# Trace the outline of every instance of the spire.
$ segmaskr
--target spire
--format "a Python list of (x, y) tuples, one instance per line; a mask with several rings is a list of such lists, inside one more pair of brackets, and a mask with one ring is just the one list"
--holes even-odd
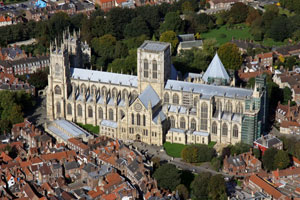
[(152, 110), (152, 105), (150, 100), (148, 103), (148, 110)]
[(159, 113), (158, 115), (157, 124), (161, 124), (161, 118)]
[(208, 78), (218, 78), (227, 80), (228, 83), (230, 80), (230, 78), (228, 74), (225, 69), (225, 68), (220, 59), (217, 53), (216, 53), (214, 57), (209, 66), (204, 74), (202, 79), (206, 82), (208, 82)]

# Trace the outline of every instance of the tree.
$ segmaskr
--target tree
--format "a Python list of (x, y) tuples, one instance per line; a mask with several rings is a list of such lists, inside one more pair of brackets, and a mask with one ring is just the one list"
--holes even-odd
[(203, 172), (199, 174), (195, 177), (195, 178), (191, 185), (192, 193), (192, 197), (196, 199), (197, 200), (208, 199), (208, 188), (211, 176), (211, 174), (207, 172)]
[(203, 50), (205, 54), (209, 56), (209, 57), (211, 60), (217, 51), (218, 47), (218, 43), (217, 43), (216, 39), (212, 38), (214, 39), (207, 39), (203, 41)]
[(160, 29), (160, 33), (162, 33), (168, 31), (173, 31), (179, 34), (180, 33), (182, 33), (184, 29), (184, 24), (178, 13), (174, 12), (168, 12), (165, 17), (165, 21), (161, 24)]
[(239, 142), (241, 143), (236, 143), (235, 145), (231, 146), (230, 152), (231, 150), (231, 155), (235, 155), (234, 154), (238, 155), (242, 153), (248, 152), (251, 147), (252, 146), (245, 143)]
[(261, 159), (261, 152), (259, 148), (254, 148), (253, 151), (254, 156), (258, 159)]
[(231, 43), (226, 43), (219, 47), (218, 54), (222, 62), (226, 69), (237, 70), (239, 69), (242, 63), (242, 57), (237, 46), (235, 44)]
[(264, 168), (264, 169), (269, 170), (274, 170), (275, 168), (274, 163), (275, 155), (276, 155), (278, 150), (274, 148), (270, 148), (266, 150), (263, 155), (262, 160)]
[(110, 33), (114, 35), (116, 38), (120, 39), (124, 38), (124, 32), (126, 25), (130, 23), (131, 21), (136, 15), (134, 10), (128, 8), (124, 8), (116, 7), (117, 8), (110, 9), (106, 16), (107, 16), (107, 22), (109, 27), (111, 27), (111, 29)]
[(282, 41), (285, 39), (290, 37), (292, 33), (293, 29), (290, 22), (288, 18), (283, 16), (280, 16), (276, 18), (272, 21), (270, 28), (267, 33), (268, 33), (268, 36), (276, 41)]
[(194, 10), (194, 9), (191, 2), (187, 1), (185, 1), (181, 6), (181, 8), (183, 13), (188, 12), (193, 12)]
[(267, 7), (266, 5), (266, 10), (263, 15), (262, 18), (264, 20), (262, 20), (266, 31), (267, 30), (270, 28), (271, 24), (275, 18), (279, 15), (279, 10), (277, 6), (275, 5), (268, 5)]
[(133, 19), (132, 19), (131, 23), (127, 24), (124, 31), (125, 38), (133, 37), (137, 37), (143, 35), (150, 36), (150, 31), (147, 25), (145, 20), (141, 17), (139, 16)]
[(284, 62), (286, 68), (288, 68), (288, 70), (293, 70), (293, 67), (296, 65), (297, 61), (295, 57), (293, 56), (289, 57), (285, 60), (285, 64)]
[[(298, 141), (294, 146), (292, 154), (293, 155), (298, 159), (300, 159), (300, 142)], [(294, 139), (293, 141), (295, 141)]]
[(283, 100), (282, 104), (287, 105), (289, 101), (293, 100), (292, 99), (292, 92), (290, 88), (286, 87), (283, 89)]
[(115, 53), (116, 38), (109, 34), (107, 34), (99, 38), (94, 38), (92, 41), (92, 48), (98, 57), (100, 57), (102, 62), (102, 66), (106, 66), (114, 57)]
[(181, 155), (183, 160), (184, 160), (187, 162), (193, 163), (210, 161), (215, 155), (215, 151), (213, 148), (209, 147), (206, 145), (188, 145), (190, 146), (186, 146), (182, 151), (182, 153)]
[(208, 196), (213, 200), (226, 200), (227, 198), (226, 192), (226, 188), (224, 178), (222, 175), (218, 174), (219, 175), (212, 176), (210, 179), (208, 187)]
[(160, 167), (160, 161), (161, 161), (159, 157), (153, 157), (151, 160), (151, 161), (153, 164), (154, 171), (158, 168)]
[(28, 83), (31, 85), (35, 86), (37, 90), (39, 90), (45, 88), (48, 84), (48, 77), (49, 69), (44, 69), (46, 70), (40, 70), (30, 75), (29, 76)]
[(133, 49), (129, 51), (129, 55), (125, 58), (120, 58), (116, 59), (111, 63), (108, 66), (108, 71), (118, 72), (119, 73), (136, 74), (137, 53), (137, 50), (135, 49)]
[(180, 172), (176, 167), (175, 165), (169, 164), (164, 164), (157, 169), (153, 175), (156, 180), (157, 180), (158, 184), (159, 187), (173, 191), (174, 191), (176, 187), (180, 184), (181, 180), (180, 176)]
[(287, 152), (282, 150), (279, 150), (276, 154), (274, 160), (274, 168), (277, 169), (284, 169), (289, 166), (290, 162), (290, 160), (289, 156)]
[(211, 164), (213, 168), (217, 171), (219, 171), (221, 167), (221, 161), (219, 157), (217, 157), (219, 158), (215, 157), (211, 160)]
[(230, 17), (232, 17), (234, 21), (234, 23), (240, 23), (245, 22), (246, 18), (247, 18), (248, 10), (248, 6), (243, 3), (239, 2), (237, 3), (236, 3), (231, 7), (230, 12)]
[(128, 56), (128, 52), (129, 52), (127, 47), (123, 42), (119, 41), (117, 41), (115, 46), (115, 50), (114, 54), (115, 52), (114, 58), (126, 58), (124, 57)]
[(161, 16), (160, 17), (159, 7), (157, 6), (152, 6), (148, 5), (146, 6), (142, 6), (135, 8), (136, 12), (137, 12), (137, 16), (139, 16), (146, 20), (148, 26), (150, 30), (151, 35), (155, 34), (155, 32), (157, 32), (160, 26)]
[(163, 33), (162, 33), (160, 37), (160, 41), (163, 42), (167, 42), (171, 43), (171, 46), (172, 54), (175, 54), (177, 46), (179, 42), (179, 41), (175, 32), (173, 31), (167, 31)]
[(248, 14), (246, 20), (246, 24), (250, 26), (256, 19), (261, 17), (261, 16), (257, 10), (252, 7), (250, 7), (248, 11)]
[(181, 184), (177, 186), (175, 190), (178, 191), (178, 192), (180, 199), (188, 199), (189, 195), (189, 192), (185, 185)]

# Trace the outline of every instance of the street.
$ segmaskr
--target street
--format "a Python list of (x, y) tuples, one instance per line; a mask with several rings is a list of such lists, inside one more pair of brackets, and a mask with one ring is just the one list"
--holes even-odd
[(133, 145), (139, 152), (144, 151), (142, 152), (146, 152), (147, 155), (151, 157), (159, 157), (162, 162), (165, 161), (175, 165), (179, 168), (183, 170), (188, 170), (194, 173), (209, 172), (213, 174), (213, 175), (220, 174), (221, 174), (226, 177), (231, 177), (230, 175), (220, 172), (218, 172), (209, 168), (208, 168), (201, 166), (197, 166), (181, 161), (181, 158), (173, 158), (167, 155), (165, 151), (161, 149), (163, 149), (163, 147), (154, 146), (141, 143), (142, 142), (134, 142)]

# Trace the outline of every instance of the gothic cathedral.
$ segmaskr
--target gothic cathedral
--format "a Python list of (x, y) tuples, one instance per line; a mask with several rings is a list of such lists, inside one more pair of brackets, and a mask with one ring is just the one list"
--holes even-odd
[(84, 69), (90, 63), (91, 50), (86, 43), (82, 43), (76, 33), (72, 34), (68, 33), (63, 34), (63, 40), (60, 45), (56, 42), (50, 46), (50, 73), (48, 77), (47, 98), (47, 116), (49, 120), (63, 118), (77, 123), (90, 124), (101, 127), (99, 134), (125, 141), (138, 140), (148, 144), (161, 145), (165, 142), (188, 144), (208, 144), (211, 140), (223, 144), (233, 144), (241, 141), (250, 144), (261, 135), (265, 125), (267, 104), (266, 99), (266, 83), (264, 77), (257, 77), (254, 90), (239, 88), (228, 86), (232, 81), (217, 54), (204, 74), (197, 74), (189, 73), (184, 81), (179, 79), (178, 74), (171, 61), (171, 48), (169, 43), (146, 41), (137, 49), (137, 76)]

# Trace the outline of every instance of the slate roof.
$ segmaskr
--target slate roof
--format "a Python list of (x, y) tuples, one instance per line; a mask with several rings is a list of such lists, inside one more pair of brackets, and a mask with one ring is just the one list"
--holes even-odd
[(201, 98), (205, 97), (208, 98), (214, 96), (237, 97), (244, 98), (252, 96), (253, 91), (248, 89), (240, 88), (225, 86), (219, 86), (203, 84), (186, 82), (182, 81), (172, 80), (168, 80), (165, 86), (165, 90), (181, 91), (181, 90), (185, 92), (189, 92), (193, 91), (193, 93), (197, 93), (202, 95)]
[(101, 126), (104, 126), (113, 128), (117, 128), (118, 127), (117, 122), (112, 121), (108, 120), (102, 120), (101, 122)]
[(134, 173), (138, 171), (139, 168), (139, 164), (137, 160), (134, 160), (128, 167), (129, 170)]
[(1, 51), (2, 55), (6, 54), (13, 59), (15, 58), (17, 54), (22, 54), (22, 50), (20, 48), (16, 47), (17, 48), (11, 47), (9, 48), (2, 48)]
[(38, 56), (40, 57), (35, 57), (23, 58), (16, 60), (11, 61), (9, 60), (0, 61), (0, 65), (4, 67), (10, 67), (18, 65), (35, 65), (35, 63), (45, 62), (48, 63), (50, 62), (50, 57), (48, 56)]
[(53, 124), (53, 125), (51, 123), (49, 127), (53, 126), (55, 124), (56, 124), (56, 127), (61, 127), (59, 128), (64, 131), (61, 132), (67, 132), (73, 135), (73, 137), (79, 137), (83, 135), (86, 135), (84, 136), (88, 137), (92, 135), (75, 124), (66, 120), (62, 119), (60, 120), (56, 120), (52, 122)]
[(71, 76), (74, 79), (80, 78), (80, 80), (88, 80), (96, 82), (107, 83), (118, 85), (120, 84), (124, 86), (128, 86), (137, 87), (137, 76), (122, 74), (107, 72), (92, 70), (83, 69), (77, 68), (70, 68)]
[(70, 170), (75, 169), (79, 167), (78, 163), (75, 161), (70, 161), (72, 162), (67, 162), (63, 165), (65, 165), (65, 170)]
[(225, 69), (225, 68), (220, 59), (217, 53), (216, 53), (214, 57), (209, 66), (204, 74), (202, 79), (206, 82), (208, 82), (208, 78), (219, 78), (224, 79), (228, 81), (230, 80), (229, 76)]
[(153, 88), (149, 85), (148, 85), (146, 89), (140, 94), (138, 98), (142, 102), (146, 109), (147, 107), (148, 109), (149, 102), (151, 102), (152, 108), (156, 106), (159, 103), (160, 99), (159, 97)]
[(180, 42), (189, 41), (194, 41), (195, 39), (195, 38), (194, 34), (181, 34), (183, 35), (178, 35), (178, 39), (179, 37)]
[(207, 132), (199, 131), (195, 131), (194, 130), (193, 135), (202, 136), (207, 136), (205, 137), (209, 136), (209, 133)]
[(159, 116), (162, 123), (166, 118), (165, 114), (163, 113), (162, 109), (160, 109), (155, 113), (153, 115), (153, 120), (157, 125), (158, 119)]
[(203, 45), (203, 41), (201, 40), (196, 40), (192, 41), (188, 41), (180, 42), (180, 44), (179, 44), (181, 48), (185, 49), (186, 48), (201, 47)]
[(268, 147), (266, 148), (270, 148), (279, 143), (281, 143), (281, 140), (274, 136), (270, 135), (265, 135), (267, 136), (263, 136), (263, 138), (261, 137), (257, 139), (254, 143), (255, 143)]
[(245, 163), (243, 159), (240, 155), (236, 156), (230, 156), (227, 160), (228, 163), (233, 165), (234, 166), (238, 167), (239, 166), (244, 166), (245, 164)]
[(170, 43), (163, 42), (151, 41), (145, 41), (140, 47), (139, 49), (145, 50), (147, 51), (160, 52), (165, 50), (166, 49), (170, 46)]

